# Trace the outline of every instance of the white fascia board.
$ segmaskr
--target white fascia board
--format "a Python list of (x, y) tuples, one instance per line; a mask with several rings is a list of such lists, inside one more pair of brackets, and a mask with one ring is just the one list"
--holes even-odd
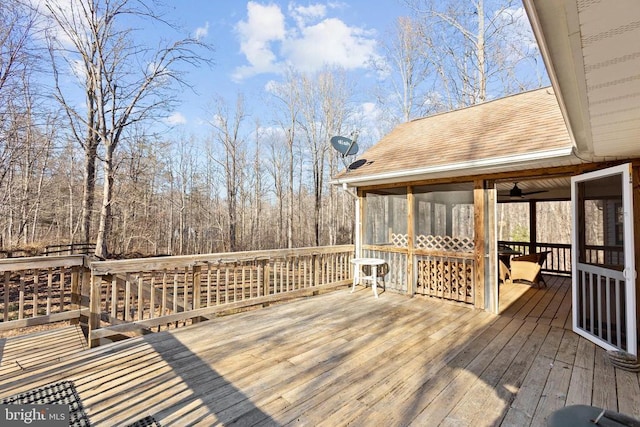
[[(508, 167), (509, 165), (520, 164), (535, 161), (543, 161), (552, 158), (557, 158), (571, 156), (573, 153), (573, 147), (569, 146), (567, 147), (508, 156), (504, 156), (474, 160), (456, 163), (444, 164), (416, 169), (404, 170), (350, 178), (347, 176), (333, 180), (330, 183), (335, 185), (364, 183), (372, 181), (399, 182), (404, 178), (409, 178), (415, 176), (422, 176), (446, 172), (465, 171), (472, 174), (475, 169), (494, 167)], [(460, 174), (451, 174), (452, 177)]]

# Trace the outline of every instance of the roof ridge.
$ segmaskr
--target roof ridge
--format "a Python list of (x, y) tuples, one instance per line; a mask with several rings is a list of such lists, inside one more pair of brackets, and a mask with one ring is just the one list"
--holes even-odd
[(439, 112), (426, 116), (416, 118), (403, 123), (410, 123), (444, 115), (457, 112), (463, 111), (468, 109), (481, 107), (490, 104), (497, 102), (504, 101), (514, 97), (517, 97), (535, 92), (546, 90), (551, 92), (548, 94), (555, 96), (552, 86), (545, 86), (539, 88), (527, 90), (522, 92), (514, 93), (501, 97), (495, 98), (479, 103), (451, 110)]

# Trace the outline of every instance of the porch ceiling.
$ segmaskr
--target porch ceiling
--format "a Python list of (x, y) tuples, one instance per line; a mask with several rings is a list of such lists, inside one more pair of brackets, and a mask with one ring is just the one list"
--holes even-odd
[(640, 3), (636, 0), (613, 0), (591, 1), (569, 0), (523, 0), (542, 52), (562, 109), (580, 153), (597, 157), (634, 157), (640, 155), (640, 17)]
[[(571, 192), (571, 177), (555, 177), (553, 178), (521, 180), (517, 179), (507, 180), (503, 180), (496, 183), (496, 187), (498, 194), (498, 202), (524, 202), (530, 200), (537, 200), (541, 201), (548, 200), (570, 200)], [(511, 197), (510, 191), (516, 183), (523, 193), (523, 197)]]

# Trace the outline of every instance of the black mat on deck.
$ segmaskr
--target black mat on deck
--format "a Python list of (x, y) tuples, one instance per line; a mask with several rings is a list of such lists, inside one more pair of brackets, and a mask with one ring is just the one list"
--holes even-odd
[(5, 404), (69, 404), (69, 425), (73, 427), (89, 427), (90, 423), (85, 413), (80, 399), (72, 381), (61, 381), (14, 395), (1, 400), (0, 403)]
[(130, 424), (126, 427), (161, 427), (161, 426), (152, 416), (148, 416), (144, 418), (135, 422), (135, 423)]

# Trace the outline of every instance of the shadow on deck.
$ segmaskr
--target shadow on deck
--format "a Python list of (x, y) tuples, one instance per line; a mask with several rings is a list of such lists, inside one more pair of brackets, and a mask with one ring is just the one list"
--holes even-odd
[(151, 414), (161, 425), (209, 425), (222, 424), (255, 425), (468, 425), (543, 426), (548, 415), (555, 409), (574, 403), (592, 404), (640, 417), (640, 376), (612, 367), (603, 350), (565, 328), (570, 317), (570, 293), (563, 280), (552, 281), (542, 290), (514, 286), (501, 288), (504, 308), (500, 316), (423, 297), (411, 298), (385, 291), (376, 301), (369, 288), (350, 294), (346, 289), (258, 310), (220, 318), (183, 328), (127, 340), (79, 353), (59, 363), (26, 372), (13, 372), (0, 376), (0, 398), (63, 379), (73, 381), (93, 425), (123, 425)]

